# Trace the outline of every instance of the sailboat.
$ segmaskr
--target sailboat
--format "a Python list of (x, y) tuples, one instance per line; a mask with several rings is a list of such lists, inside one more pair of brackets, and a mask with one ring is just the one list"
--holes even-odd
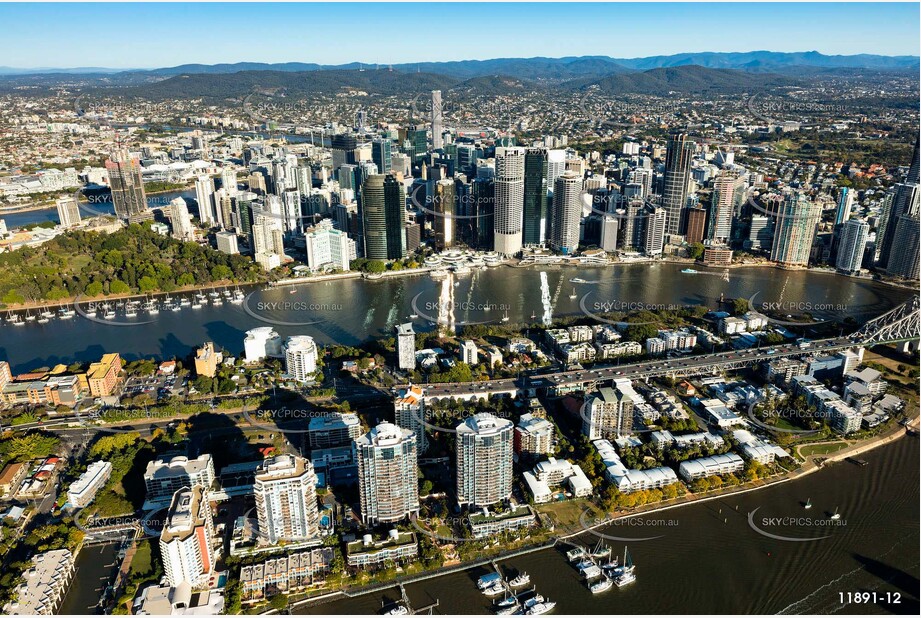
[(836, 507), (834, 512), (829, 519), (834, 520), (838, 520), (842, 517), (838, 510), (838, 507)]
[(634, 572), (635, 567), (632, 561), (632, 559), (626, 546), (625, 549), (623, 565), (616, 567), (612, 570), (614, 576), (614, 582), (618, 587), (622, 587), (634, 582), (636, 579)]
[(573, 288), (572, 292), (569, 296), (570, 299), (574, 299), (578, 297), (577, 296), (575, 288)]
[(807, 498), (807, 501), (804, 506), (805, 509), (811, 509), (812, 507), (811, 498)]
[(507, 310), (501, 319), (502, 322), (507, 322), (509, 321), (509, 317), (507, 312)]

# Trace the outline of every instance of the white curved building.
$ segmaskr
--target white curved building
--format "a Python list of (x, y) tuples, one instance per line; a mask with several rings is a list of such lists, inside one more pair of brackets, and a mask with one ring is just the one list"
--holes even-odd
[(317, 368), (317, 347), (312, 337), (303, 335), (288, 337), (284, 347), (284, 351), (287, 373), (298, 382), (307, 382), (312, 380)]

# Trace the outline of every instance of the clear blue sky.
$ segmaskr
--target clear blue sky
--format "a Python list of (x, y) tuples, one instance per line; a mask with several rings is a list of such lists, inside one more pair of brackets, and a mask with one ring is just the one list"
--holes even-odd
[(680, 4), (647, 3), (625, 4), (445, 4), (429, 3), (325, 4), (166, 3), (162, 4), (0, 4), (0, 23), (5, 23), (0, 41), (0, 65), (29, 68), (95, 66), (121, 68), (151, 68), (193, 63), (302, 61), (330, 64), (350, 62), (391, 63), (511, 57), (599, 55), (633, 57), (704, 51), (817, 51), (827, 54), (919, 55), (919, 3), (812, 3), (750, 4), (746, 3)]

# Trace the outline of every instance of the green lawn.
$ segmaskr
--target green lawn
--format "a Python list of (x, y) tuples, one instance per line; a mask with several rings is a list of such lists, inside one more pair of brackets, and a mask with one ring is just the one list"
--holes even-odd
[(847, 446), (847, 442), (837, 442), (833, 443), (806, 445), (800, 448), (800, 454), (804, 457), (819, 455), (827, 455), (835, 452)]

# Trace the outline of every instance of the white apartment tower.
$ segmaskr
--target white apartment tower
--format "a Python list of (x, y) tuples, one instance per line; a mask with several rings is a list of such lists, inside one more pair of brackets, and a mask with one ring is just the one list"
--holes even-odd
[(295, 380), (299, 382), (307, 382), (311, 380), (317, 370), (317, 347), (313, 338), (305, 335), (296, 335), (288, 338), (284, 347), (284, 351), (287, 373)]
[(524, 174), (525, 148), (515, 147), (498, 147), (495, 153), (495, 198), (494, 221), (495, 251), (503, 255), (515, 255), (521, 251), (523, 240)]
[(211, 511), (205, 488), (197, 485), (178, 490), (173, 497), (160, 538), (160, 548), (166, 576), (172, 588), (185, 583), (195, 588), (203, 588), (207, 586), (210, 575), (214, 567), (214, 548), (213, 544), (214, 530)]
[(511, 496), (513, 479), (513, 462), (514, 430), (512, 422), (507, 419), (500, 419), (489, 413), (479, 413), (467, 419), (456, 427), (456, 439), (457, 499), (459, 504), (480, 507), (488, 506), (507, 499)]
[(292, 455), (281, 455), (265, 460), (256, 470), (254, 485), (254, 491), (260, 537), (272, 545), (282, 541), (301, 541), (317, 537), (319, 533), (319, 514), (316, 495), (317, 476), (311, 463), (306, 459)]
[(367, 525), (384, 524), (400, 521), (419, 512), (417, 453), (416, 437), (413, 431), (386, 422), (378, 425), (355, 441), (355, 457), (358, 462), (358, 474), (360, 505), (363, 520)]

